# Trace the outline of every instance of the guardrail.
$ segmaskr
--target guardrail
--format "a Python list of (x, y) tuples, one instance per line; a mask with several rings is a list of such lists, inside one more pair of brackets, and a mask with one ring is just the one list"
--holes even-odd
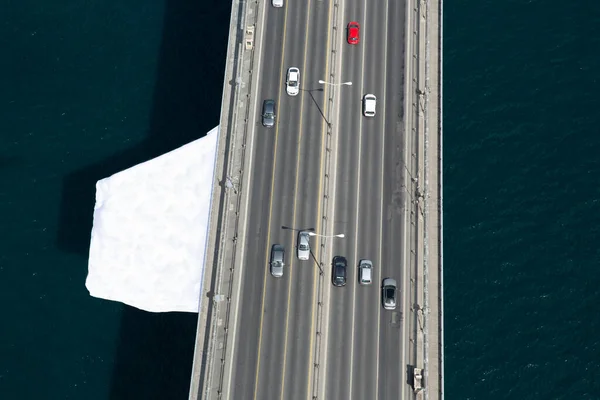
[(424, 39), (424, 46), (425, 50), (424, 61), (424, 88), (422, 96), (423, 98), (423, 119), (424, 145), (424, 170), (425, 176), (423, 202), (424, 249), (423, 266), (423, 351), (423, 378), (425, 382), (424, 400), (428, 400), (429, 396), (429, 391), (427, 387), (429, 371), (429, 331), (428, 333), (430, 308), (429, 307), (429, 274), (428, 270), (429, 252), (429, 233), (428, 229), (429, 209), (428, 200), (430, 196), (429, 181), (429, 99), (431, 90), (430, 85), (430, 45), (429, 41), (430, 19), (429, 7), (430, 0), (421, 0), (420, 5), (422, 9), (423, 15), (421, 26), (425, 28), (421, 35)]
[[(223, 136), (228, 135), (229, 147), (225, 149), (227, 156), (225, 182), (220, 182), (225, 192), (220, 218), (222, 227), (216, 246), (218, 246), (215, 291), (211, 305), (213, 318), (208, 347), (208, 365), (205, 378), (204, 388), (200, 388), (205, 399), (213, 398), (222, 399), (224, 380), (226, 373), (226, 361), (230, 355), (228, 352), (231, 345), (229, 331), (234, 306), (232, 302), (234, 281), (237, 277), (236, 263), (239, 259), (238, 234), (240, 230), (240, 214), (243, 197), (247, 196), (246, 189), (247, 180), (244, 174), (244, 167), (246, 163), (246, 149), (248, 141), (248, 124), (251, 106), (250, 95), (252, 88), (255, 49), (254, 36), (256, 25), (256, 19), (246, 26), (247, 15), (252, 14), (257, 15), (259, 4), (258, 0), (250, 1), (240, 0), (233, 3), (233, 7), (237, 7), (237, 23), (230, 37), (235, 47), (233, 57), (237, 67), (232, 84), (233, 97), (228, 106), (232, 113), (231, 119), (226, 127), (226, 132), (220, 132)], [(238, 124), (241, 120), (244, 129)], [(217, 385), (213, 384), (216, 377)], [(247, 80), (242, 79), (247, 76)]]
[[(423, 252), (422, 259), (422, 306), (415, 304), (414, 308), (421, 332), (422, 342), (422, 348), (419, 348), (419, 341), (415, 340), (416, 352), (422, 351), (423, 389), (418, 395), (425, 400), (429, 400), (429, 326), (430, 308), (429, 297), (430, 273), (429, 269), (430, 253), (430, 202), (431, 190), (429, 183), (431, 154), (430, 141), (430, 126), (431, 118), (430, 114), (431, 76), (431, 34), (436, 25), (432, 23), (431, 1), (438, 1), (439, 7), (437, 11), (441, 21), (441, 0), (418, 0), (412, 11), (413, 21), (418, 21), (412, 32), (414, 41), (413, 54), (413, 73), (412, 82), (414, 89), (412, 104), (415, 120), (412, 130), (413, 136), (423, 143), (416, 143), (423, 148), (422, 172), (417, 169), (418, 182), (422, 183), (422, 189), (417, 185), (416, 192), (418, 210), (422, 217)], [(441, 214), (441, 148), (441, 132), (434, 131), (433, 135), (440, 133), (440, 141), (437, 148), (433, 149), (434, 155), (439, 151), (439, 163), (438, 170), (432, 172), (440, 178), (437, 189), (440, 195), (439, 206), (433, 211)], [(439, 348), (440, 355), (438, 391), (433, 397), (443, 399), (443, 344)], [(440, 263), (438, 289), (441, 298), (443, 296), (442, 287), (442, 275), (441, 262), (441, 256), (434, 261)], [(439, 299), (440, 312), (439, 327), (440, 339), (443, 343), (442, 321), (441, 316), (443, 305), (443, 300)], [(437, 244), (441, 255), (441, 224), (439, 225), (440, 237)], [(420, 168), (421, 163), (417, 159), (417, 164)], [(439, 99), (441, 108), (441, 92)], [(441, 109), (437, 117), (441, 117)], [(420, 262), (415, 256), (415, 262)], [(416, 223), (416, 228), (421, 224)]]
[(429, 0), (416, 0), (411, 3), (409, 13), (411, 33), (410, 47), (411, 72), (409, 92), (412, 96), (410, 100), (410, 133), (413, 140), (413, 149), (411, 153), (411, 170), (416, 172), (415, 176), (411, 176), (411, 203), (413, 207), (410, 212), (410, 224), (415, 233), (415, 240), (411, 243), (410, 256), (410, 264), (414, 269), (410, 268), (411, 291), (409, 298), (415, 301), (410, 307), (417, 327), (416, 337), (410, 337), (410, 342), (414, 344), (416, 369), (422, 371), (422, 385), (419, 389), (413, 388), (417, 394), (417, 398), (427, 400), (429, 395), (428, 384), (428, 374), (429, 370), (428, 361), (429, 292), (428, 287), (429, 283), (428, 264), (429, 251), (428, 236), (428, 199), (430, 195), (428, 181), (429, 166), (428, 161), (428, 128), (429, 70), (427, 66), (429, 55), (428, 36)]

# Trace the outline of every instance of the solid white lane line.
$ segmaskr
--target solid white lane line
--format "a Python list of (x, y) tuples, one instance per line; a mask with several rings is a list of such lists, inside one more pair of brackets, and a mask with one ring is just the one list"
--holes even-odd
[[(384, 46), (385, 51), (384, 64), (384, 70), (383, 77), (384, 81), (383, 90), (383, 110), (382, 110), (384, 125), (384, 131), (382, 134), (381, 161), (380, 168), (381, 173), (380, 178), (380, 186), (381, 194), (380, 199), (379, 238), (380, 242), (379, 249), (379, 260), (380, 264), (379, 269), (379, 275), (378, 284), (381, 289), (382, 277), (383, 259), (382, 255), (383, 239), (384, 204), (384, 189), (385, 145), (385, 138), (386, 128), (385, 124), (386, 120), (387, 90), (386, 80), (387, 82), (387, 65), (388, 49), (387, 45), (388, 41), (388, 20), (389, 4), (388, 0), (385, 0), (385, 8), (386, 10)], [(380, 346), (381, 318), (381, 305), (377, 303), (377, 333), (376, 337), (377, 342), (376, 346), (378, 353), (376, 368), (376, 391), (374, 399), (377, 400), (379, 397), (379, 363), (381, 352)], [(382, 292), (380, 288), (378, 292)]]
[[(277, 152), (279, 125), (276, 120), (275, 124), (273, 166), (271, 178), (270, 189), (268, 220), (266, 227), (267, 231), (267, 236), (265, 254), (264, 260), (269, 260), (271, 243), (270, 244), (273, 200), (274, 196), (275, 180), (277, 161)], [(260, 312), (259, 339), (257, 353), (257, 359), (255, 377), (255, 383), (253, 395), (253, 399), (257, 399), (259, 387), (261, 348), (262, 344), (264, 317), (264, 310), (267, 287), (267, 277), (269, 274), (269, 268), (263, 268), (264, 272), (263, 281), (263, 288)], [(283, 33), (283, 37), (281, 49), (281, 56), (280, 69), (277, 99), (277, 104), (281, 105), (281, 83), (283, 79), (284, 69), (284, 60), (286, 40), (287, 18), (287, 6), (284, 14)]]
[[(286, 384), (286, 365), (288, 351), (287, 344), (288, 346), (290, 310), (292, 292), (293, 270), (292, 266), (297, 261), (294, 254), (290, 259), (289, 274), (288, 293), (286, 313), (285, 331), (285, 335), (283, 353), (284, 353), (282, 369), (282, 383), (280, 393), (280, 399), (285, 400), (284, 396)], [(300, 95), (300, 105), (298, 131), (298, 141), (296, 159), (296, 168), (293, 195), (293, 206), (292, 227), (296, 227), (296, 220), (298, 184), (300, 169), (300, 160), (302, 145), (303, 127), (304, 96), (306, 92), (302, 91)], [(305, 76), (307, 55), (310, 18), (310, 12), (311, 0), (308, 0), (307, 12), (305, 28), (303, 62), (301, 73)], [(311, 310), (311, 320), (313, 314)], [(294, 238), (293, 241), (298, 239)]]
[[(255, 125), (256, 115), (261, 77), (262, 61), (262, 49), (265, 23), (266, 19), (266, 7), (263, 6), (259, 18), (257, 22), (257, 26), (264, 27), (258, 30), (255, 45), (256, 52), (253, 56), (257, 62), (253, 76), (253, 97), (249, 106), (249, 119), (247, 123), (249, 127), (249, 138), (250, 142), (245, 157), (249, 157), (247, 172), (247, 183), (251, 181), (253, 166), (254, 168), (254, 140), (256, 132)], [(231, 343), (227, 343), (228, 347), (231, 346), (231, 353), (235, 355), (236, 339), (239, 333), (237, 330), (240, 296), (242, 284), (238, 283), (234, 297), (235, 301), (235, 316), (233, 320)], [(242, 227), (241, 231), (245, 237), (247, 231), (248, 211), (251, 196), (249, 192), (245, 197)], [(229, 364), (227, 373), (228, 379), (224, 389), (224, 393), (231, 393), (232, 374), (234, 363), (232, 358)], [(245, 267), (245, 262), (244, 257), (241, 257), (237, 266), (237, 278), (241, 279)], [(239, 242), (241, 247), (240, 254), (244, 255), (246, 242), (245, 238)], [(230, 105), (231, 108), (236, 105)]]
[[(403, 228), (404, 246), (404, 259), (402, 271), (402, 284), (403, 314), (409, 318), (404, 318), (405, 321), (413, 321), (413, 317), (410, 313), (409, 302), (410, 304), (410, 274), (407, 274), (411, 267), (411, 253), (409, 236), (412, 235), (412, 230), (408, 236), (407, 231), (410, 221), (411, 195), (410, 190), (412, 183), (407, 175), (411, 169), (409, 167), (412, 163), (411, 153), (412, 139), (412, 129), (414, 116), (412, 105), (412, 49), (414, 44), (412, 40), (412, 33), (413, 0), (407, 0), (405, 15), (406, 26), (405, 35), (405, 86), (404, 97), (405, 111), (404, 115), (405, 121), (405, 142), (404, 157), (405, 161), (404, 176), (404, 183), (406, 192), (405, 201), (405, 211)], [(406, 353), (406, 348), (407, 332), (410, 324), (403, 321), (401, 329), (401, 356), (404, 365), (409, 363)], [(401, 400), (405, 398), (405, 391), (402, 390), (402, 384), (400, 383)]]
[[(362, 143), (362, 124), (363, 120), (362, 111), (362, 97), (364, 94), (364, 75), (365, 55), (366, 53), (364, 45), (361, 45), (362, 56), (360, 72), (361, 76), (360, 80), (361, 98), (360, 102), (361, 106), (358, 128), (359, 135), (358, 146), (359, 150), (357, 160), (357, 187), (356, 194), (355, 227), (355, 237), (354, 268), (356, 273), (358, 263), (357, 256), (358, 233), (360, 192), (360, 183)], [(355, 318), (356, 310), (355, 305), (357, 280), (353, 283), (352, 300), (352, 331), (350, 345), (350, 374), (349, 385), (350, 389), (349, 396), (349, 400), (352, 400), (353, 388), (354, 354), (354, 337), (356, 328), (355, 325)], [(367, 8), (366, 4), (367, 0), (363, 2), (364, 9), (362, 25), (361, 42), (366, 42), (365, 37), (368, 38), (368, 35), (365, 36), (365, 26), (367, 19)], [(360, 328), (364, 328), (361, 324)]]

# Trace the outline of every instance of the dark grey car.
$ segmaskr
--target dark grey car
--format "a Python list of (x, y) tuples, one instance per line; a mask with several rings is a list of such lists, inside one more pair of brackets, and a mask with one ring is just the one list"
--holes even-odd
[(273, 127), (275, 123), (276, 113), (275, 101), (271, 99), (268, 99), (263, 101), (262, 118), (262, 122), (263, 126), (268, 127)]
[(270, 265), (271, 273), (274, 277), (283, 277), (284, 263), (285, 251), (284, 246), (277, 244), (272, 245)]
[(333, 285), (338, 287), (345, 286), (346, 284), (347, 265), (347, 261), (345, 257), (341, 256), (336, 256), (333, 258), (332, 273), (332, 281)]

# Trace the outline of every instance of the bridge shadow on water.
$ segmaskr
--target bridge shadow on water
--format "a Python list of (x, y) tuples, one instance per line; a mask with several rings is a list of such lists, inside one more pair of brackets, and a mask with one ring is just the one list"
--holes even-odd
[[(212, 0), (206, 1), (166, 0), (162, 38), (148, 136), (141, 144), (72, 173), (64, 178), (63, 184), (57, 247), (63, 251), (88, 257), (95, 193), (95, 183), (101, 179), (170, 151), (199, 138), (217, 125), (219, 120), (231, 6), (230, 2)], [(187, 399), (192, 365), (197, 314), (185, 313), (152, 314), (124, 305), (115, 358), (110, 396), (110, 400), (141, 399)]]

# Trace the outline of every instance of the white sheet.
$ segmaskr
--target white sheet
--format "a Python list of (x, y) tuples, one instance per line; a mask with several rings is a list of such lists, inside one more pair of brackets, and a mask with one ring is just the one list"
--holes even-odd
[(89, 268), (86, 286), (91, 296), (121, 302), (150, 312), (166, 312), (171, 311), (198, 312), (204, 267), (204, 260), (218, 130), (217, 126), (204, 137), (166, 154), (99, 181), (96, 185), (96, 199), (89, 257)]

